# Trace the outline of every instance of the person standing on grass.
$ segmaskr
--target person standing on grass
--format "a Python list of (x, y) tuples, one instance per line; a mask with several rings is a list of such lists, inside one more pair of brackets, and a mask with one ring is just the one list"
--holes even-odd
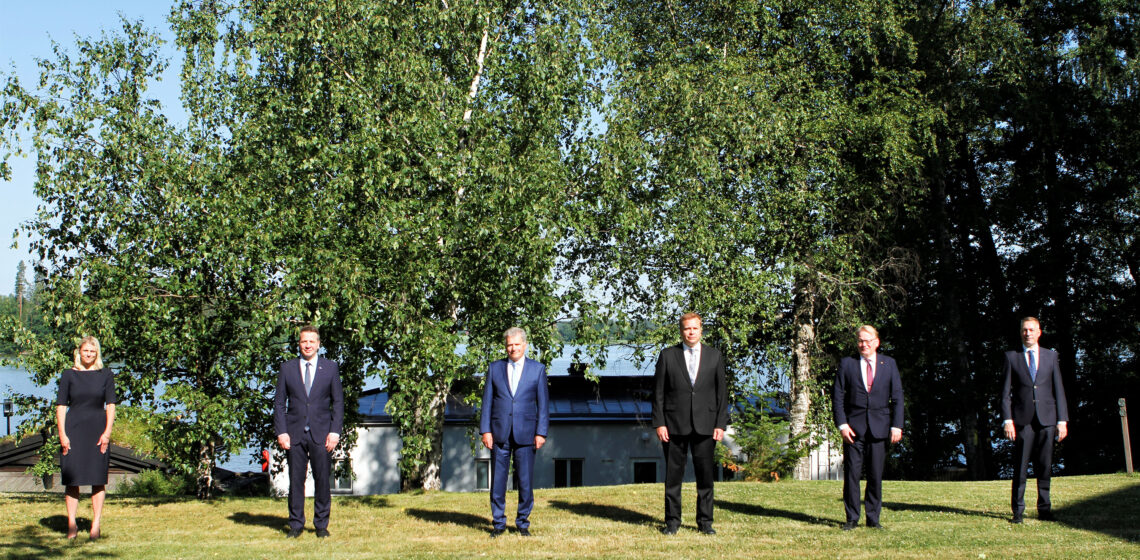
[(339, 442), (344, 420), (343, 392), (337, 363), (317, 355), (320, 345), (319, 330), (314, 326), (309, 325), (301, 328), (299, 338), (300, 358), (289, 360), (280, 366), (275, 396), (273, 421), (278, 443), (287, 453), (290, 485), (288, 495), (289, 525), (288, 538), (300, 537), (304, 524), (305, 481), (311, 465), (315, 489), (314, 512), (314, 524), (317, 538), (329, 537), (328, 526), (331, 506), (330, 469), (331, 462), (330, 455)]
[(703, 329), (700, 314), (690, 312), (682, 315), (679, 322), (682, 343), (662, 350), (656, 363), (652, 409), (653, 422), (665, 456), (665, 525), (661, 531), (667, 535), (675, 535), (681, 524), (681, 488), (687, 457), (691, 450), (697, 489), (696, 522), (698, 531), (707, 535), (716, 535), (713, 525), (715, 462), (715, 445), (723, 439), (728, 420), (727, 391), (724, 362), (721, 353), (713, 347), (701, 344)]
[(892, 445), (901, 441), (903, 422), (903, 392), (900, 375), (895, 361), (890, 357), (876, 353), (880, 343), (876, 329), (870, 325), (862, 325), (856, 332), (860, 358), (846, 357), (841, 360), (833, 388), (833, 411), (834, 421), (843, 439), (844, 471), (843, 494), (846, 520), (841, 529), (847, 531), (857, 527), (860, 515), (859, 482), (865, 465), (867, 475), (865, 503), (866, 523), (869, 528), (882, 529), (880, 522), (882, 479), (888, 439)]
[(529, 516), (534, 506), (532, 478), (536, 451), (545, 444), (549, 426), (549, 391), (545, 367), (542, 363), (525, 357), (527, 345), (526, 333), (522, 328), (513, 327), (504, 332), (504, 341), (508, 358), (491, 363), (487, 372), (480, 414), (480, 431), (482, 444), (491, 451), (493, 465), (490, 495), (493, 526), (489, 536), (496, 539), (506, 531), (506, 494), (511, 460), (513, 455), (518, 484), (518, 506), (515, 524), (521, 537), (531, 537)]
[(76, 518), (79, 498), (80, 486), (90, 485), (93, 516), (88, 538), (95, 541), (101, 537), (101, 523), (109, 466), (109, 448), (117, 401), (113, 373), (102, 362), (100, 345), (96, 337), (86, 336), (75, 350), (73, 367), (64, 371), (60, 378), (56, 403), (57, 426), (61, 448), (60, 464), (61, 470), (61, 482), (65, 487), (65, 503), (68, 521), (67, 539), (75, 539), (78, 533)]
[(1053, 520), (1050, 497), (1052, 458), (1054, 439), (1059, 442), (1067, 437), (1068, 412), (1057, 352), (1038, 346), (1041, 329), (1039, 319), (1025, 316), (1020, 323), (1021, 350), (1005, 352), (1001, 401), (1004, 435), (1014, 442), (1014, 472), (1011, 497), (1012, 524), (1022, 523), (1025, 506), (1024, 495), (1029, 460), (1033, 459), (1037, 481), (1038, 497), (1037, 502), (1038, 520)]

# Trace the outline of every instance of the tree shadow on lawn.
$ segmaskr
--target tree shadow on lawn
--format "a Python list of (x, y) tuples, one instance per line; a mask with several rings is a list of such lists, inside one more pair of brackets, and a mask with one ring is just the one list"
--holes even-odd
[(833, 526), (842, 525), (842, 520), (831, 519), (810, 515), (800, 512), (765, 507), (757, 504), (749, 504), (715, 500), (715, 507), (742, 514), (760, 516), (779, 517), (811, 524)]
[(558, 509), (569, 511), (577, 515), (586, 516), (617, 522), (639, 525), (644, 525), (658, 523), (658, 519), (640, 512), (616, 506), (606, 505), (587, 502), (571, 503), (559, 500), (551, 500), (550, 505)]
[(892, 502), (883, 502), (882, 507), (887, 510), (932, 513), (944, 513), (968, 516), (987, 517), (997, 519), (1005, 519), (1009, 518), (1011, 514), (1007, 513), (993, 512), (974, 510), (970, 510), (934, 504), (923, 504)]
[(233, 522), (247, 525), (265, 527), (283, 532), (287, 532), (288, 528), (288, 517), (283, 515), (257, 514), (246, 512), (235, 512), (227, 517)]
[(436, 510), (415, 509), (407, 509), (406, 513), (421, 520), (436, 523), (442, 523), (453, 524), (476, 529), (486, 529), (490, 527), (492, 523), (490, 518), (477, 515), (459, 512)]
[[(73, 541), (65, 539), (67, 519), (65, 515), (56, 515), (42, 518), (39, 523), (40, 527), (29, 525), (15, 532), (15, 538), (8, 542), (0, 542), (0, 557), (12, 559), (34, 559), (73, 556), (71, 550), (86, 545), (88, 541), (86, 532), (90, 526), (90, 521), (85, 518), (77, 518), (77, 524), (80, 528), (79, 536)], [(84, 551), (82, 557), (114, 557), (114, 553), (107, 551)], [(51, 532), (44, 532), (45, 527)]]
[(1138, 523), (1137, 506), (1140, 502), (1140, 483), (1096, 496), (1056, 509), (1054, 513), (1058, 522), (1073, 528), (1097, 532), (1131, 542), (1140, 543), (1140, 523)]

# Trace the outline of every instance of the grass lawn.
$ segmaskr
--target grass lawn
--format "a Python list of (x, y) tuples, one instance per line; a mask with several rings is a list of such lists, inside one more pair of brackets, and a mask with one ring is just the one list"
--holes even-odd
[[(488, 538), (490, 519), (487, 493), (423, 493), (362, 497), (334, 497), (329, 539), (316, 539), (310, 524), (299, 540), (285, 539), (286, 505), (282, 498), (227, 498), (208, 501), (108, 497), (101, 541), (88, 543), (83, 532), (75, 544), (67, 544), (62, 495), (0, 494), (0, 556), (7, 558), (153, 558), (318, 559), (396, 557), (500, 557), (555, 558), (577, 557), (680, 558), (1079, 558), (1083, 559), (1140, 558), (1140, 476), (1116, 475), (1054, 477), (1052, 494), (1058, 522), (1038, 522), (1032, 513), (1035, 490), (1031, 479), (1027, 493), (1030, 509), (1024, 525), (1009, 524), (1009, 482), (884, 482), (883, 532), (862, 528), (845, 533), (838, 528), (843, 519), (840, 481), (787, 481), (776, 483), (719, 483), (716, 488), (716, 537), (697, 534), (693, 520), (695, 488), (686, 484), (683, 495), (684, 525), (679, 535), (665, 538), (658, 531), (663, 513), (662, 484), (538, 490), (531, 519), (534, 538), (525, 539), (512, 532), (493, 541)], [(80, 504), (81, 532), (89, 526), (89, 500)], [(508, 519), (515, 505), (513, 494), (508, 494)]]

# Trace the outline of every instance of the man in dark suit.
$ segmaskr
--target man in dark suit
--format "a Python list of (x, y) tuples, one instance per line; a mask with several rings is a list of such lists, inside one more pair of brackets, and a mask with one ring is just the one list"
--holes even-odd
[(281, 364), (275, 393), (274, 428), (279, 445), (287, 451), (290, 486), (288, 498), (290, 538), (299, 537), (305, 522), (304, 511), (305, 487), (307, 468), (311, 465), (315, 489), (314, 523), (317, 537), (324, 538), (330, 534), (327, 529), (331, 507), (330, 476), (330, 454), (339, 442), (344, 417), (343, 394), (337, 363), (317, 355), (320, 345), (319, 330), (313, 326), (305, 326), (300, 329), (299, 345), (301, 357)]
[(510, 328), (503, 334), (508, 358), (490, 363), (486, 378), (480, 418), (480, 431), (483, 445), (491, 450), (493, 465), (490, 498), (493, 520), (492, 539), (506, 532), (506, 518), (505, 511), (510, 462), (513, 455), (518, 484), (518, 507), (515, 524), (521, 536), (531, 537), (529, 517), (534, 504), (532, 478), (536, 451), (544, 445), (549, 428), (548, 387), (545, 365), (525, 357), (527, 345), (525, 331), (519, 328)]
[(654, 398), (652, 406), (653, 422), (665, 456), (665, 526), (661, 531), (667, 535), (676, 534), (681, 524), (681, 489), (687, 457), (691, 449), (697, 488), (697, 527), (701, 533), (713, 535), (714, 482), (716, 469), (714, 456), (716, 443), (722, 440), (728, 419), (727, 392), (724, 361), (718, 349), (700, 343), (703, 331), (701, 316), (692, 312), (681, 315), (680, 328), (683, 343), (663, 349), (656, 364)]
[(1050, 489), (1053, 443), (1065, 439), (1067, 435), (1068, 410), (1056, 351), (1038, 347), (1041, 330), (1039, 320), (1033, 317), (1025, 317), (1020, 324), (1022, 351), (1006, 351), (1003, 369), (1003, 382), (1001, 400), (1003, 426), (1006, 437), (1015, 442), (1013, 457), (1016, 462), (1012, 485), (1012, 523), (1022, 523), (1025, 505), (1024, 497), (1029, 459), (1033, 458), (1037, 481), (1038, 494), (1037, 507), (1039, 520), (1052, 520)]
[(858, 524), (861, 506), (860, 501), (859, 482), (865, 465), (867, 478), (865, 499), (866, 521), (869, 528), (882, 529), (880, 522), (882, 479), (888, 440), (893, 444), (901, 441), (903, 422), (903, 392), (900, 375), (895, 361), (890, 357), (876, 353), (880, 343), (876, 328), (864, 324), (856, 332), (860, 358), (846, 357), (841, 360), (833, 388), (833, 416), (844, 443), (844, 502), (846, 519), (842, 530), (853, 530)]

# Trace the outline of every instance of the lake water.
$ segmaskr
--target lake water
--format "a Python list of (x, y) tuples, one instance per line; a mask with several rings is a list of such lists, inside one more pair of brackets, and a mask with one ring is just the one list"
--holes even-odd
[[(46, 386), (41, 386), (34, 383), (29, 373), (25, 370), (8, 366), (0, 366), (0, 398), (7, 399), (14, 393), (30, 395), (43, 398), (54, 399), (58, 389), (55, 380)], [(260, 471), (260, 465), (253, 457), (254, 450), (248, 449), (222, 463), (218, 463), (219, 467), (237, 472), (253, 470)], [(3, 433), (10, 433), (15, 431), (19, 423), (29, 417), (23, 414), (18, 414), (6, 419), (10, 422), (11, 430)]]
[[(27, 371), (9, 366), (0, 366), (0, 397), (7, 399), (13, 393), (32, 395), (43, 398), (54, 399), (58, 387), (54, 381), (46, 386), (40, 386), (34, 383)], [(609, 353), (609, 362), (605, 368), (592, 372), (600, 376), (629, 375), (652, 375), (654, 364), (652, 359), (640, 366), (630, 361), (630, 350), (614, 346)], [(233, 471), (260, 471), (260, 464), (254, 456), (255, 450), (246, 449), (217, 466)], [(567, 347), (561, 357), (552, 360), (549, 375), (565, 375), (572, 363), (573, 347)], [(15, 414), (10, 420), (12, 431), (28, 416)], [(365, 388), (371, 388), (376, 385), (371, 385)]]

